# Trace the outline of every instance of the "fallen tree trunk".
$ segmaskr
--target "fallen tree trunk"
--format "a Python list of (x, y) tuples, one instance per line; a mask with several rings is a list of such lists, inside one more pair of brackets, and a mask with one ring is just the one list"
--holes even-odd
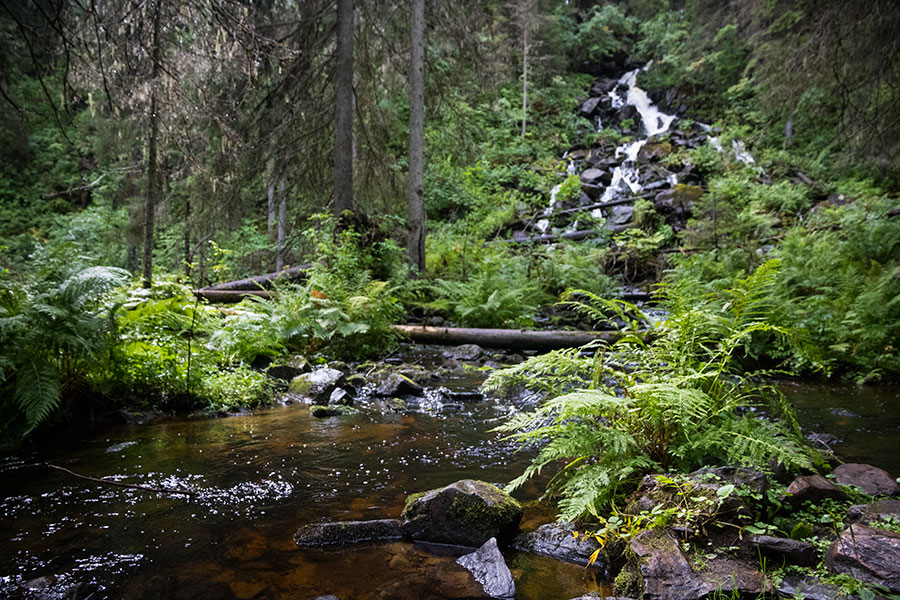
[(240, 302), (247, 296), (254, 296), (266, 299), (270, 299), (274, 296), (274, 292), (262, 290), (220, 290), (208, 288), (193, 290), (194, 295), (199, 298), (204, 299), (210, 302), (227, 304)]
[(566, 232), (559, 234), (546, 234), (542, 235), (525, 237), (517, 239), (515, 237), (504, 241), (515, 244), (542, 243), (549, 243), (561, 240), (570, 240), (575, 241), (598, 236), (605, 232), (615, 234), (626, 230), (631, 227), (627, 225), (614, 225), (614, 226), (595, 229)]
[(582, 346), (596, 340), (614, 341), (622, 335), (617, 331), (551, 331), (436, 327), (413, 325), (394, 325), (392, 329), (407, 336), (414, 342), (452, 345), (473, 344), (489, 348), (547, 350)]
[(218, 284), (203, 289), (210, 290), (259, 290), (269, 286), (278, 279), (283, 279), (287, 281), (294, 281), (304, 278), (307, 271), (313, 266), (310, 264), (305, 264), (262, 275)]

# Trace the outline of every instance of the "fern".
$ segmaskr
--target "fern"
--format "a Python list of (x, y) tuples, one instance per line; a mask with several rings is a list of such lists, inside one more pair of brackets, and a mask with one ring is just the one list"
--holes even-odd
[[(791, 332), (768, 322), (773, 311), (772, 288), (779, 264), (772, 261), (719, 297), (702, 298), (692, 306), (671, 289), (665, 291), (674, 310), (649, 342), (629, 336), (610, 347), (602, 346), (592, 359), (574, 350), (553, 352), (491, 375), (484, 386), (493, 390), (511, 384), (522, 385), (548, 394), (543, 405), (531, 413), (518, 414), (497, 429), (523, 445), (537, 445), (540, 449), (527, 470), (510, 484), (514, 488), (548, 467), (562, 464), (547, 486), (547, 494), (560, 496), (560, 518), (571, 519), (594, 512), (649, 471), (660, 469), (693, 470), (710, 460), (766, 468), (773, 459), (795, 469), (812, 467), (811, 455), (800, 439), (795, 417), (782, 396), (768, 386), (755, 383), (754, 378), (762, 373), (742, 373), (736, 356), (756, 334), (791, 336)], [(601, 319), (611, 313), (635, 326), (641, 317), (638, 308), (582, 292), (566, 294), (565, 301), (586, 315)], [(750, 406), (766, 406), (779, 421), (771, 422), (746, 413)]]
[(14, 399), (25, 420), (26, 426), (25, 435), (31, 431), (49, 416), (58, 407), (60, 400), (60, 387), (59, 374), (55, 367), (49, 364), (41, 362), (33, 362), (18, 371), (14, 395)]

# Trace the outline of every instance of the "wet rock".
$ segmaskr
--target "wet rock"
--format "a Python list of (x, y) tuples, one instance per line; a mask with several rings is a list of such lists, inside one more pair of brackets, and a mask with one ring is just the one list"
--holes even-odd
[(842, 501), (848, 498), (847, 494), (820, 475), (811, 475), (796, 478), (788, 487), (786, 491), (786, 499), (793, 506), (798, 506), (804, 502), (807, 501), (817, 504), (826, 499), (831, 499)]
[(368, 384), (368, 381), (364, 375), (358, 373), (354, 373), (346, 377), (343, 385), (349, 386), (357, 390), (358, 390), (364, 387)]
[(785, 538), (762, 535), (754, 535), (749, 538), (748, 545), (758, 550), (761, 555), (775, 559), (777, 564), (784, 562), (805, 566), (814, 566), (818, 561), (815, 546), (806, 542)]
[(854, 505), (849, 508), (845, 519), (847, 523), (858, 523), (877, 527), (878, 521), (895, 521), (900, 522), (900, 500), (883, 500), (872, 504)]
[[(515, 538), (513, 546), (519, 551), (530, 552), (563, 561), (581, 565), (588, 565), (590, 555), (597, 549), (597, 544), (591, 540), (573, 534), (577, 531), (573, 523), (551, 523), (539, 526), (535, 531), (521, 534)], [(603, 567), (599, 563), (597, 567)], [(602, 561), (602, 556), (598, 560)]]
[(600, 101), (600, 97), (590, 97), (583, 103), (579, 109), (579, 115), (589, 118), (596, 112), (598, 105)]
[(375, 390), (375, 395), (383, 397), (393, 397), (407, 395), (420, 395), (425, 391), (422, 387), (411, 379), (399, 373), (394, 372), (384, 375)]
[(354, 402), (353, 396), (348, 392), (342, 388), (335, 388), (330, 395), (328, 403), (330, 405), (335, 405), (352, 406)]
[(615, 79), (603, 77), (597, 79), (591, 87), (589, 93), (592, 95), (601, 96), (610, 92), (615, 86), (619, 82)]
[(499, 550), (496, 539), (492, 537), (474, 552), (460, 557), (456, 562), (471, 572), (476, 580), (481, 584), (486, 594), (491, 598), (510, 599), (515, 598), (515, 587), (512, 575)]
[(315, 404), (326, 404), (335, 388), (344, 383), (345, 377), (344, 373), (338, 370), (325, 367), (295, 377), (291, 382), (288, 392), (294, 395), (309, 398)]
[(900, 593), (900, 534), (872, 528), (855, 523), (845, 530), (828, 551), (825, 562), (826, 566), (835, 573), (845, 574), (870, 584), (883, 586), (893, 593)]
[(294, 540), (298, 546), (307, 547), (353, 544), (367, 542), (384, 542), (402, 540), (403, 534), (400, 521), (395, 519), (386, 519), (382, 520), (354, 521), (319, 523), (308, 524), (301, 527), (294, 535)]
[(836, 600), (844, 598), (844, 594), (840, 587), (822, 583), (815, 577), (788, 576), (783, 578), (777, 586), (776, 590), (781, 597), (790, 598), (801, 598), (805, 600)]
[(268, 367), (266, 373), (269, 377), (285, 381), (291, 381), (296, 377), (309, 371), (311, 367), (305, 357), (297, 355), (292, 357), (282, 364), (274, 364)]
[(604, 182), (608, 184), (610, 180), (610, 177), (608, 172), (602, 169), (594, 167), (590, 167), (580, 174), (580, 179), (584, 184), (593, 185), (598, 185)]
[(624, 205), (620, 205), (612, 207), (608, 221), (610, 223), (617, 225), (624, 225), (630, 221), (634, 212), (634, 206)]
[(833, 470), (836, 482), (842, 485), (855, 486), (870, 496), (897, 495), (900, 491), (900, 487), (894, 479), (884, 470), (868, 464), (848, 463), (839, 466)]
[(129, 424), (135, 424), (140, 425), (147, 424), (159, 418), (159, 415), (153, 412), (147, 411), (123, 410), (116, 411), (116, 415), (122, 423)]
[(337, 596), (331, 595), (327, 595), (323, 596), (319, 596), (312, 598), (308, 599), (311, 600), (340, 600)]
[(442, 488), (409, 496), (401, 516), (404, 532), (415, 540), (478, 547), (493, 536), (503, 543), (511, 539), (517, 531), (523, 512), (521, 505), (504, 491), (488, 483), (475, 480), (461, 480)]
[(672, 145), (666, 142), (648, 142), (638, 151), (638, 160), (644, 162), (657, 161), (671, 154), (672, 150)]
[(311, 406), (310, 407), (310, 415), (317, 418), (325, 418), (355, 414), (359, 411), (349, 406), (339, 405), (324, 405), (316, 404)]
[(483, 355), (483, 349), (479, 346), (475, 344), (464, 344), (453, 348), (444, 352), (444, 355), (455, 360), (476, 360)]
[(750, 565), (731, 558), (722, 556), (709, 560), (701, 571), (695, 572), (681, 550), (677, 541), (667, 532), (657, 529), (642, 532), (632, 539), (630, 545), (633, 556), (626, 569), (624, 578), (621, 574), (616, 579), (617, 591), (633, 593), (647, 600), (667, 600), (677, 598), (681, 600), (700, 599), (717, 592), (727, 597), (730, 593), (737, 596), (747, 595), (753, 597), (762, 593), (765, 588), (765, 577)]

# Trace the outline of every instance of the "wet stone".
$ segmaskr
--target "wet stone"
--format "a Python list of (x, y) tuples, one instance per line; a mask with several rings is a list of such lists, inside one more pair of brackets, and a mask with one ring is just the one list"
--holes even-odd
[(846, 523), (858, 523), (877, 527), (878, 522), (896, 521), (900, 524), (900, 500), (883, 500), (872, 504), (858, 505), (851, 506), (848, 510), (846, 518)]
[[(580, 565), (588, 565), (590, 555), (597, 549), (597, 544), (589, 539), (573, 535), (577, 531), (573, 523), (551, 523), (539, 526), (535, 531), (521, 534), (515, 538), (513, 546), (518, 550), (537, 554)], [(595, 562), (596, 566), (603, 567)]]
[(792, 564), (804, 566), (814, 566), (818, 561), (815, 546), (806, 542), (785, 538), (762, 535), (755, 535), (748, 539), (749, 545), (757, 549), (762, 555)]
[(481, 584), (486, 594), (492, 598), (511, 599), (515, 597), (515, 584), (511, 573), (497, 545), (496, 538), (492, 537), (474, 552), (458, 558), (457, 563), (471, 572), (476, 580)]
[(445, 356), (456, 360), (476, 360), (483, 355), (483, 349), (479, 346), (475, 344), (465, 344), (452, 348), (444, 353)]
[(788, 576), (783, 578), (776, 588), (776, 590), (781, 597), (788, 598), (802, 598), (805, 600), (837, 600), (844, 597), (842, 590), (837, 586), (822, 583), (814, 577)]
[(386, 519), (382, 520), (353, 521), (305, 524), (295, 533), (294, 538), (297, 545), (303, 547), (309, 547), (352, 544), (368, 542), (384, 542), (401, 540), (403, 536), (400, 521), (395, 519)]
[(833, 473), (837, 482), (842, 485), (855, 486), (870, 496), (886, 496), (897, 495), (900, 489), (896, 481), (884, 470), (868, 464), (848, 463), (841, 465), (834, 469)]
[(328, 405), (339, 405), (350, 406), (354, 404), (354, 400), (351, 394), (342, 388), (337, 388), (330, 394)]
[(407, 395), (420, 395), (425, 391), (422, 387), (409, 378), (399, 373), (388, 373), (378, 384), (375, 391), (376, 396), (387, 397), (393, 397)]
[(355, 414), (359, 411), (351, 407), (342, 405), (317, 405), (319, 404), (310, 406), (310, 415), (317, 418), (326, 418)]
[(344, 382), (345, 376), (342, 371), (326, 367), (295, 377), (291, 382), (289, 389), (290, 394), (306, 397), (312, 400), (313, 404), (323, 404), (327, 403), (333, 390)]

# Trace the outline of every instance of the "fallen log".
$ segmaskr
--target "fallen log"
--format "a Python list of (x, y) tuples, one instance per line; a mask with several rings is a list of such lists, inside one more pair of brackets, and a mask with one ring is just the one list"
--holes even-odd
[(193, 294), (197, 297), (215, 303), (229, 304), (239, 302), (248, 296), (253, 296), (266, 299), (270, 299), (274, 296), (274, 292), (262, 290), (220, 290), (208, 288), (198, 289), (193, 290)]
[(571, 347), (579, 347), (596, 340), (614, 341), (620, 337), (621, 333), (617, 331), (556, 331), (437, 327), (414, 325), (394, 325), (393, 329), (415, 342), (451, 345), (474, 344), (485, 347), (517, 350), (522, 349), (547, 350)]
[(113, 486), (148, 491), (158, 493), (195, 496), (199, 494), (196, 491), (147, 486), (136, 484), (130, 484), (111, 480), (104, 478), (98, 478), (80, 474), (63, 467), (48, 463), (46, 463), (48, 467), (59, 470), (81, 479)]
[(613, 225), (615, 226), (603, 227), (595, 229), (566, 232), (558, 234), (546, 234), (535, 236), (524, 237), (519, 239), (515, 238), (505, 240), (506, 242), (516, 244), (541, 243), (550, 243), (561, 240), (570, 240), (575, 241), (598, 236), (604, 233), (620, 233), (630, 228), (630, 225)]
[(305, 264), (258, 276), (217, 284), (203, 289), (212, 290), (259, 290), (268, 287), (277, 280), (282, 279), (286, 281), (294, 281), (302, 279), (306, 276), (306, 272), (312, 267), (312, 264)]

